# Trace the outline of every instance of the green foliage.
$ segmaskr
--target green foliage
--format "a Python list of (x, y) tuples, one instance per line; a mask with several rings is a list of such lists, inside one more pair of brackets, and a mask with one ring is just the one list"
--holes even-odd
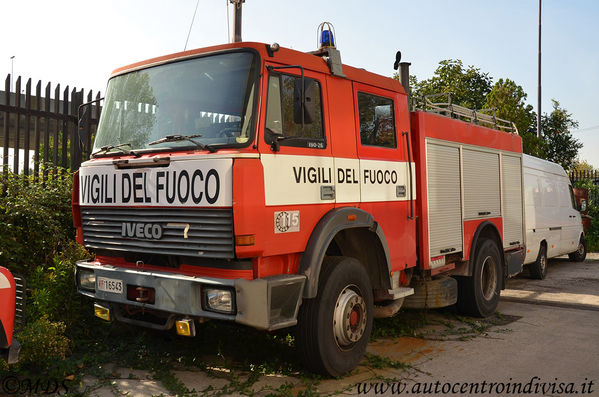
[(491, 91), (492, 83), (492, 78), (486, 73), (482, 73), (479, 69), (472, 66), (465, 68), (461, 60), (454, 60), (450, 59), (440, 61), (433, 77), (419, 82), (416, 78), (411, 78), (412, 91), (415, 96), (419, 96), (451, 92), (452, 94), (452, 103), (458, 104), (473, 109), (482, 109), (486, 101), (487, 94)]
[(50, 321), (46, 315), (34, 321), (29, 323), (19, 334), (18, 338), (23, 347), (20, 356), (20, 361), (19, 366), (29, 367), (33, 366), (37, 369), (46, 369), (52, 366), (56, 360), (64, 360), (69, 352), (70, 346), (70, 341), (64, 334), (66, 327), (64, 323)]
[(496, 116), (510, 121), (514, 122), (519, 132), (524, 132), (528, 130), (534, 118), (534, 114), (532, 106), (525, 103), (527, 96), (522, 87), (518, 85), (513, 81), (509, 79), (499, 79), (487, 95), (484, 108), (491, 109), (496, 109)]
[[(415, 97), (443, 93), (452, 93), (452, 103), (477, 110), (484, 109), (496, 109), (496, 117), (515, 122), (522, 139), (524, 153), (559, 163), (568, 170), (572, 165), (582, 144), (572, 137), (570, 131), (579, 125), (566, 110), (560, 107), (558, 102), (554, 100), (553, 111), (549, 114), (544, 114), (541, 121), (543, 134), (542, 138), (537, 138), (537, 127), (536, 116), (532, 106), (525, 103), (527, 96), (522, 87), (511, 80), (500, 78), (494, 85), (492, 77), (473, 66), (464, 67), (462, 60), (441, 60), (432, 78), (420, 81), (414, 76), (410, 76), (410, 84), (412, 88), (412, 93)], [(398, 74), (394, 74), (394, 78), (398, 79)]]
[(571, 114), (561, 107), (558, 101), (552, 99), (553, 105), (553, 110), (549, 115), (545, 114), (542, 118), (542, 133), (546, 143), (545, 154), (546, 159), (560, 164), (565, 169), (570, 169), (573, 165), (578, 155), (578, 150), (584, 145), (573, 137), (570, 131), (578, 127), (578, 123), (573, 119)]
[(38, 265), (52, 264), (52, 258), (61, 251), (64, 244), (74, 238), (74, 231), (72, 225), (72, 217), (70, 204), (71, 198), (72, 175), (66, 171), (60, 170), (49, 171), (49, 177), (46, 183), (34, 180), (32, 176), (17, 175), (10, 172), (0, 173), (0, 189), (5, 193), (0, 195), (0, 265), (28, 277)]
[(575, 160), (574, 164), (573, 165), (570, 169), (571, 171), (582, 172), (592, 172), (594, 171), (594, 167), (585, 160)]
[(16, 336), (23, 346), (20, 365), (46, 370), (51, 362), (64, 358), (68, 351), (72, 336), (80, 335), (86, 328), (81, 326), (91, 317), (90, 304), (77, 294), (74, 280), (75, 262), (90, 256), (85, 250), (74, 242), (74, 232), (72, 224), (71, 201), (72, 176), (68, 171), (60, 170), (49, 170), (49, 178), (45, 183), (34, 178), (8, 172), (0, 175), (0, 226), (0, 265), (24, 276), (27, 282), (28, 297), (26, 308), (26, 327)]
[(587, 188), (589, 191), (589, 199), (587, 204), (588, 208), (588, 215), (592, 217), (591, 225), (586, 235), (587, 252), (599, 252), (599, 185), (594, 185), (590, 179), (585, 181), (579, 181), (574, 183), (574, 187), (583, 188)]
[(53, 321), (61, 321), (65, 324), (67, 335), (72, 336), (79, 335), (87, 328), (82, 325), (91, 319), (92, 313), (89, 303), (77, 293), (74, 274), (75, 270), (75, 262), (89, 257), (89, 253), (79, 245), (72, 241), (65, 244), (63, 251), (55, 256), (50, 266), (37, 266), (27, 280), (28, 288), (31, 292), (27, 308), (27, 318), (34, 318), (47, 317)]

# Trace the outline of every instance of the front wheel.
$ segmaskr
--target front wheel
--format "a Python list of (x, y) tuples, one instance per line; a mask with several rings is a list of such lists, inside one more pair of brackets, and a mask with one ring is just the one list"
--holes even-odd
[(581, 236), (577, 250), (574, 252), (569, 254), (569, 257), (570, 261), (575, 262), (583, 262), (586, 258), (586, 242), (584, 236)]
[(500, 293), (502, 276), (501, 265), (501, 256), (498, 247), (494, 240), (488, 239), (483, 239), (478, 241), (476, 252), (474, 258), (475, 261), (472, 276), (466, 277), (456, 277), (458, 280), (458, 309), (465, 314), (480, 317), (487, 317), (494, 313), (498, 305)]
[(304, 365), (312, 371), (336, 377), (350, 371), (357, 366), (364, 355), (371, 331), (373, 318), (373, 296), (368, 274), (363, 266), (356, 259), (345, 257), (327, 257), (323, 262), (319, 282), (318, 294), (316, 298), (304, 300), (300, 309), (296, 337), (296, 345)]
[(547, 249), (545, 244), (541, 244), (539, 251), (538, 256), (535, 262), (528, 265), (529, 271), (531, 277), (536, 279), (540, 279), (540, 280), (545, 278), (547, 273)]

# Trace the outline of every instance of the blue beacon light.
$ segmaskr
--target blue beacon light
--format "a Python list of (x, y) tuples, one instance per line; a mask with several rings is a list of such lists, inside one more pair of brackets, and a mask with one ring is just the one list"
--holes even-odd
[(324, 30), (322, 31), (321, 40), (321, 46), (324, 47), (335, 47), (333, 32), (329, 30)]

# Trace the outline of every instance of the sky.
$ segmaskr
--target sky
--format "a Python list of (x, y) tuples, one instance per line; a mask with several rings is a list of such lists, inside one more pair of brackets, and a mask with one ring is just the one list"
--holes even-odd
[[(311, 51), (317, 48), (316, 28), (321, 21), (333, 23), (337, 37), (337, 45), (344, 63), (391, 77), (396, 50), (402, 51), (402, 61), (411, 62), (411, 73), (420, 80), (430, 78), (441, 60), (458, 59), (487, 73), (496, 80), (508, 77), (523, 87), (528, 96), (527, 101), (537, 109), (538, 0), (422, 0), (417, 2), (406, 0), (316, 0), (288, 1), (246, 0), (243, 6), (243, 41), (272, 42), (301, 51)], [(14, 74), (37, 81), (104, 92), (110, 72), (118, 67), (142, 60), (183, 50), (189, 33), (188, 50), (228, 42), (227, 17), (227, 0), (200, 0), (191, 31), (190, 26), (197, 0), (54, 0), (0, 0), (2, 19), (0, 26), (0, 75), (3, 79), (14, 68)], [(579, 157), (599, 169), (599, 108), (593, 103), (599, 89), (599, 29), (595, 26), (599, 16), (599, 0), (542, 0), (542, 113), (550, 112), (554, 98), (580, 123), (572, 135), (584, 144)], [(229, 23), (233, 25), (231, 5)]]

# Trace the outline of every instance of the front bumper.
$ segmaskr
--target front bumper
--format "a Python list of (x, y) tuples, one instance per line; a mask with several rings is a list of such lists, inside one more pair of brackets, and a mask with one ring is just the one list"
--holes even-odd
[[(78, 281), (80, 268), (95, 272), (96, 281), (100, 277), (121, 280), (123, 284), (123, 293), (99, 291), (96, 284), (95, 291), (81, 288), (78, 284), (78, 292), (97, 301), (107, 302), (112, 305), (124, 305), (170, 313), (174, 316), (186, 316), (227, 320), (265, 330), (274, 330), (295, 325), (297, 321), (297, 314), (300, 304), (306, 277), (302, 275), (281, 275), (252, 280), (238, 279), (226, 279), (189, 276), (173, 273), (121, 268), (109, 265), (100, 265), (94, 262), (80, 261), (76, 263)], [(232, 314), (220, 313), (206, 309), (202, 291), (206, 287), (218, 287), (229, 288), (235, 293), (236, 311)], [(140, 303), (127, 298), (127, 285), (153, 288), (155, 292), (154, 303)], [(117, 316), (117, 320), (125, 320)]]

